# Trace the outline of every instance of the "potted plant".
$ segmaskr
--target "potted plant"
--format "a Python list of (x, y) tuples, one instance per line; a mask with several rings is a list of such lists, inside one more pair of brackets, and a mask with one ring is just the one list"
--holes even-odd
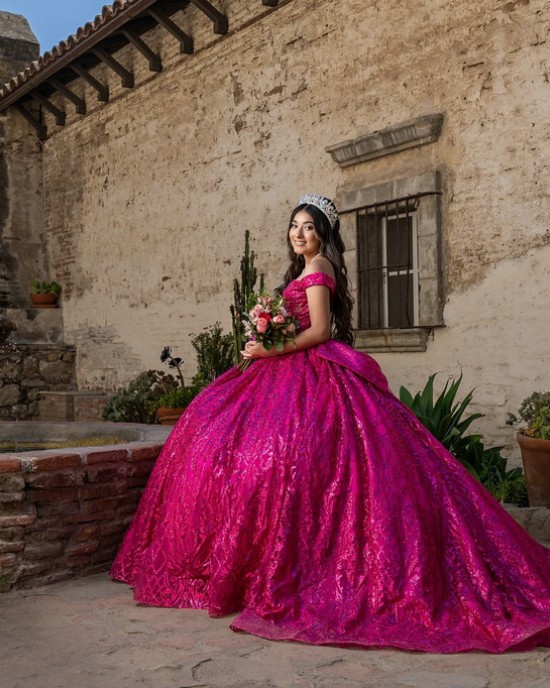
[[(550, 392), (534, 392), (522, 402), (518, 412), (519, 417), (527, 426), (520, 428), (516, 436), (520, 447), (526, 480), (528, 496), (530, 506), (545, 506), (550, 508)], [(513, 424), (518, 421), (516, 416), (509, 414), (508, 423)]]
[(190, 385), (169, 390), (158, 399), (156, 411), (157, 418), (160, 424), (165, 425), (171, 425), (175, 424), (189, 404), (202, 388), (197, 385)]
[(31, 300), (34, 306), (40, 308), (53, 308), (57, 307), (57, 302), (61, 291), (61, 287), (56, 281), (48, 282), (43, 282), (35, 278), (32, 282), (32, 287)]
[(157, 399), (154, 405), (158, 422), (163, 425), (174, 425), (197, 392), (191, 387), (186, 386), (182, 372), (183, 358), (172, 356), (172, 350), (170, 346), (165, 346), (162, 351), (160, 357), (161, 362), (167, 363), (170, 368), (175, 369), (178, 382), (174, 387), (169, 389)]
[(162, 424), (175, 424), (185, 409), (198, 393), (220, 375), (233, 366), (233, 336), (229, 334), (224, 334), (220, 323), (216, 321), (214, 325), (203, 329), (202, 333), (191, 335), (191, 342), (197, 354), (197, 371), (190, 385), (185, 385), (182, 370), (183, 360), (179, 357), (172, 356), (172, 350), (168, 346), (163, 348), (160, 358), (161, 362), (167, 363), (170, 368), (175, 369), (179, 384), (176, 388), (167, 390), (156, 402), (156, 412), (158, 421)]
[(103, 411), (103, 420), (114, 422), (139, 423), (157, 423), (156, 408), (160, 397), (177, 385), (173, 376), (159, 370), (149, 370), (141, 373), (126, 386), (118, 388), (110, 397)]

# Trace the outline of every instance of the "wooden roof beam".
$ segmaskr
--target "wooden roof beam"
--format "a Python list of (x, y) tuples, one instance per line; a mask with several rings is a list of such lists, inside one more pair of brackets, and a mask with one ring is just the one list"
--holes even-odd
[(148, 13), (157, 23), (171, 34), (180, 42), (180, 53), (187, 54), (192, 54), (194, 50), (193, 38), (187, 34), (167, 15), (159, 8), (155, 7), (156, 8), (149, 8)]
[(18, 101), (18, 102), (13, 103), (12, 107), (23, 116), (26, 121), (37, 131), (38, 136), (40, 140), (47, 140), (47, 131), (46, 126), (37, 119)]
[(54, 105), (45, 97), (41, 94), (36, 91), (31, 91), (30, 93), (31, 97), (54, 115), (57, 126), (64, 126), (66, 122), (66, 113), (58, 108)]
[(225, 35), (228, 31), (228, 20), (226, 16), (212, 5), (211, 3), (206, 0), (189, 0), (213, 21), (214, 25), (214, 33)]
[(86, 105), (85, 100), (81, 98), (68, 88), (63, 83), (56, 79), (53, 78), (48, 81), (55, 89), (69, 100), (75, 105), (75, 112), (78, 114), (86, 114)]
[(134, 78), (133, 73), (128, 70), (121, 64), (109, 53), (105, 50), (96, 46), (90, 51), (94, 54), (111, 69), (121, 77), (122, 86), (126, 88), (134, 88)]
[(142, 39), (142, 38), (129, 28), (124, 28), (120, 31), (140, 53), (148, 60), (150, 71), (157, 72), (162, 72), (162, 65), (160, 56), (151, 49)]
[(98, 95), (98, 101), (103, 102), (109, 102), (109, 90), (108, 86), (101, 83), (85, 69), (80, 65), (76, 63), (71, 63), (70, 68), (77, 74), (82, 77), (84, 81), (85, 81), (97, 91)]

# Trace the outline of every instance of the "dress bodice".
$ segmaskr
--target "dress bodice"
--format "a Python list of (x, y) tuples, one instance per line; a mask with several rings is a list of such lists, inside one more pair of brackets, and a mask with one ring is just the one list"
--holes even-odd
[[(332, 361), (352, 370), (382, 391), (388, 391), (388, 383), (377, 362), (371, 357), (354, 349), (343, 342), (330, 339), (330, 340), (305, 350), (310, 353), (314, 351), (316, 356)], [(300, 332), (308, 328), (311, 324), (306, 291), (308, 287), (316, 285), (326, 286), (330, 291), (332, 303), (336, 290), (335, 280), (325, 273), (315, 272), (290, 282), (283, 291), (286, 309), (298, 320)]]
[(308, 287), (319, 285), (327, 287), (330, 291), (332, 301), (336, 290), (335, 280), (327, 274), (320, 272), (314, 272), (306, 275), (300, 279), (296, 279), (289, 283), (283, 292), (286, 308), (297, 320), (301, 331), (308, 328), (311, 324), (306, 291)]

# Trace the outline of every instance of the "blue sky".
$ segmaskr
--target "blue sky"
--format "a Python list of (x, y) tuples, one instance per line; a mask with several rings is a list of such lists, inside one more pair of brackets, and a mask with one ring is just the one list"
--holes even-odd
[(101, 13), (102, 6), (108, 3), (103, 0), (0, 0), (0, 10), (20, 14), (26, 17), (40, 44), (40, 52), (42, 53), (50, 49), (76, 31), (77, 28)]

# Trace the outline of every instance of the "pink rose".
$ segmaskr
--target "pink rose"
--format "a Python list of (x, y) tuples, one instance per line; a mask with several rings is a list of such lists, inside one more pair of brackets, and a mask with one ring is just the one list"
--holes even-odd
[(295, 330), (295, 325), (292, 323), (290, 323), (287, 328), (288, 331), (290, 332), (294, 332)]
[(255, 316), (259, 316), (263, 311), (263, 307), (259, 304), (258, 304), (253, 307), (253, 309), (249, 312)]
[(273, 318), (273, 322), (278, 325), (283, 324), (284, 324), (285, 320), (283, 316), (281, 315), (277, 315)]
[(264, 333), (267, 331), (269, 322), (264, 318), (259, 318), (256, 324), (256, 327), (259, 333)]

